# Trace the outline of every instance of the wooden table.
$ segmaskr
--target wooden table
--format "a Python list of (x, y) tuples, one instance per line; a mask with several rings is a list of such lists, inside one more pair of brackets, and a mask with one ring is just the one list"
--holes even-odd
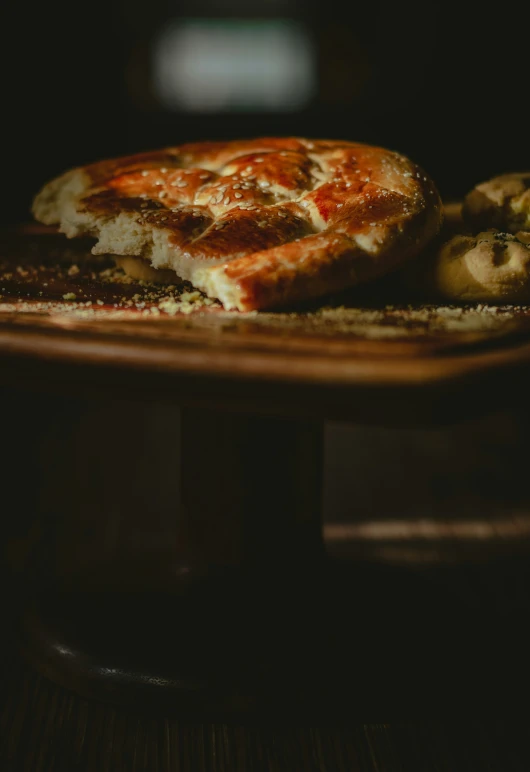
[[(398, 426), (443, 424), (489, 411), (494, 399), (524, 406), (530, 378), (530, 317), (527, 308), (456, 308), (417, 303), (403, 308), (392, 296), (348, 294), (326, 300), (326, 306), (255, 315), (228, 313), (214, 306), (203, 308), (182, 300), (183, 287), (169, 290), (127, 283), (108, 263), (90, 257), (87, 243), (67, 244), (54, 232), (30, 226), (4, 234), (0, 311), (1, 383), (28, 394), (79, 395), (116, 402), (132, 398), (181, 407), (181, 502), (176, 508), (175, 538), (161, 561), (139, 553), (117, 561), (92, 546), (78, 566), (63, 566), (27, 593), (19, 631), (27, 661), (60, 688), (124, 709), (147, 710), (160, 721), (248, 721), (289, 723), (293, 716), (310, 726), (347, 719), (354, 722), (400, 715), (407, 706), (470, 711), (509, 700), (514, 680), (523, 692), (529, 680), (522, 656), (527, 642), (523, 621), (510, 615), (493, 620), (486, 609), (470, 609), (424, 574), (359, 560), (331, 560), (323, 545), (321, 521), (322, 424), (329, 419)], [(103, 421), (96, 411), (87, 442), (113, 466), (120, 445), (108, 440), (108, 413)], [(109, 489), (125, 484), (109, 475), (101, 488), (103, 509)], [(73, 426), (71, 443), (80, 441)], [(137, 510), (148, 519), (145, 504)]]

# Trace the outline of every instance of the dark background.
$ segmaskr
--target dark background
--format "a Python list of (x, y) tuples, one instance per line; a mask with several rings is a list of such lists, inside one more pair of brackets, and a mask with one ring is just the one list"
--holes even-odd
[[(31, 199), (44, 182), (68, 168), (105, 157), (194, 140), (281, 134), (350, 139), (382, 144), (410, 155), (432, 174), (446, 200), (460, 197), (476, 182), (503, 171), (530, 169), (528, 119), (529, 11), (503, 2), (489, 11), (483, 7), (471, 14), (464, 3), (339, 3), (335, 0), (243, 0), (176, 2), (161, 0), (93, 0), (87, 3), (3, 1), (0, 5), (0, 70), (2, 102), (0, 133), (3, 143), (1, 220), (5, 223), (29, 220)], [(343, 522), (352, 516), (352, 480), (364, 480), (365, 488), (354, 491), (357, 517), (415, 515), (460, 515), (467, 507), (474, 515), (488, 504), (493, 512), (505, 505), (516, 510), (527, 497), (526, 479), (513, 459), (502, 465), (510, 446), (516, 459), (525, 459), (526, 430), (516, 417), (482, 433), (466, 426), (458, 436), (449, 428), (438, 435), (427, 432), (413, 435), (407, 447), (402, 433), (389, 433), (372, 442), (352, 430), (329, 429), (327, 452), (329, 456), (326, 513)], [(313, 100), (302, 109), (279, 113), (236, 109), (217, 114), (167, 110), (153, 91), (151, 61), (157, 38), (166, 23), (192, 17), (202, 19), (293, 19), (305, 25), (315, 44), (318, 79)], [(36, 443), (28, 443), (28, 427), (38, 425), (42, 404), (21, 394), (6, 418), (13, 443), (6, 449), (5, 480), (11, 480), (18, 511), (39, 509), (33, 498), (41, 488), (45, 468)], [(381, 487), (377, 475), (366, 472), (386, 449), (395, 478)], [(24, 497), (18, 501), (28, 465), (35, 485), (24, 487)], [(83, 412), (82, 404), (72, 407), (73, 425)], [(356, 451), (365, 465), (352, 475)], [(160, 496), (172, 506), (172, 495), (162, 485)], [(458, 479), (449, 496), (447, 480)], [(471, 447), (463, 447), (462, 436), (470, 436)], [(425, 455), (425, 474), (416, 470)], [(396, 495), (401, 485), (409, 498)]]
[[(498, 173), (529, 168), (527, 108), (528, 11), (502, 3), (488, 10), (478, 4), (473, 14), (462, 4), (427, 3), (423, 4), (286, 0), (166, 2), (159, 0), (94, 0), (78, 3), (5, 1), (0, 12), (0, 61), (2, 104), (1, 134), (4, 151), (2, 221), (10, 222), (28, 219), (31, 199), (41, 184), (67, 168), (105, 157), (194, 140), (274, 134), (353, 139), (384, 145), (410, 155), (433, 175), (444, 198), (459, 198), (474, 183)], [(301, 108), (281, 113), (251, 109), (203, 113), (167, 110), (153, 92), (151, 61), (158, 34), (167, 22), (189, 17), (207, 19), (293, 19), (303, 23), (315, 43), (317, 86), (313, 99)]]
[[(341, 3), (336, 0), (244, 0), (177, 2), (161, 0), (94, 0), (85, 3), (7, 2), (0, 4), (2, 118), (0, 124), (4, 148), (2, 220), (6, 223), (29, 220), (31, 199), (43, 183), (69, 167), (103, 158), (187, 141), (271, 134), (350, 139), (382, 144), (410, 155), (433, 175), (445, 199), (458, 198), (477, 182), (504, 171), (530, 169), (527, 110), (530, 12), (506, 4), (471, 14), (464, 3)], [(452, 518), (505, 515), (528, 508), (528, 491), (525, 474), (528, 418), (514, 413), (461, 427), (409, 432), (329, 425), (327, 432), (324, 511), (327, 522), (412, 517)], [(316, 46), (317, 87), (313, 98), (303, 109), (281, 112), (232, 109), (221, 113), (172, 111), (165, 108), (153, 89), (152, 54), (161, 30), (170, 22), (188, 18), (225, 20), (228, 25), (240, 18), (261, 20), (292, 19), (305, 26)], [(102, 460), (95, 473), (82, 446), (71, 456), (71, 473), (52, 468), (61, 456), (50, 439), (61, 427), (80, 426), (87, 416), (87, 433), (96, 407), (75, 399), (48, 405), (47, 398), (6, 392), (7, 420), (4, 471), (19, 514), (12, 527), (26, 533), (22, 513), (58, 509), (69, 523), (71, 503), (67, 496), (59, 507), (56, 496), (63, 476), (76, 479), (91, 523), (99, 510), (88, 494), (95, 478), (107, 472)], [(169, 456), (167, 474), (157, 477), (158, 507), (173, 519), (175, 493), (170, 469), (178, 468), (178, 457)], [(134, 433), (140, 424), (159, 426), (155, 408), (112, 404), (111, 409), (127, 428), (131, 414), (135, 414)], [(145, 472), (131, 492), (131, 501), (154, 496)], [(138, 443), (121, 443), (120, 452), (133, 466)], [(104, 528), (107, 515), (104, 507), (98, 519)], [(506, 408), (493, 398), (492, 411)], [(379, 469), (385, 469), (385, 485), (381, 485)], [(52, 493), (46, 503), (45, 482)], [(55, 560), (52, 550), (45, 559)]]
[[(43, 183), (67, 168), (102, 158), (188, 141), (273, 134), (352, 139), (379, 144), (407, 153), (434, 177), (445, 199), (460, 198), (473, 184), (500, 172), (530, 169), (528, 146), (528, 64), (530, 12), (505, 4), (470, 14), (464, 3), (459, 5), (297, 0), (238, 0), (184, 3), (155, 0), (98, 0), (70, 4), (3, 0), (0, 4), (0, 138), (3, 146), (1, 224), (30, 220), (30, 201)], [(492, 415), (453, 426), (401, 429), (330, 424), (326, 426), (323, 511), (329, 550), (426, 570), (463, 605), (488, 609), (501, 636), (500, 612), (509, 611), (518, 621), (528, 617), (529, 575), (528, 411), (521, 413), (492, 395)], [(96, 558), (117, 556), (123, 562), (141, 549), (162, 554), (174, 544), (179, 480), (179, 416), (177, 407), (49, 395), (36, 384), (26, 391), (0, 388), (3, 416), (0, 579), (3, 609), (17, 608), (20, 587), (91, 566)], [(172, 18), (250, 18), (291, 18), (305, 24), (316, 44), (318, 81), (313, 100), (302, 109), (280, 113), (235, 109), (221, 113), (169, 112), (154, 94), (150, 62), (159, 32)], [(43, 759), (78, 745), (55, 702), (38, 699), (15, 679), (13, 694), (30, 695), (18, 714), (10, 702), (1, 743)], [(480, 729), (480, 744), (470, 735), (468, 756), (462, 751), (445, 765), (439, 736), (423, 745), (437, 755), (428, 769), (481, 769), (493, 759), (492, 731)], [(526, 757), (518, 765), (513, 740), (498, 740), (497, 769), (527, 768), (527, 717), (522, 736)], [(528, 692), (527, 656), (516, 680), (521, 692), (513, 701), (497, 701), (500, 712), (510, 711)], [(437, 541), (428, 537), (431, 524), (461, 527), (460, 537)], [(101, 726), (115, 724), (97, 714), (97, 739), (90, 744), (90, 730), (76, 733), (89, 749), (101, 747)], [(329, 538), (329, 531), (348, 525), (353, 536), (344, 544)], [(28, 741), (27, 721), (33, 721), (43, 736), (41, 747)], [(142, 727), (134, 722), (130, 747), (142, 748)], [(388, 541), (369, 537), (374, 524), (387, 527)], [(489, 671), (505, 673), (506, 661), (502, 655), (489, 664)], [(111, 474), (126, 484), (108, 486), (109, 457), (116, 449)], [(90, 710), (69, 702), (71, 717)], [(385, 769), (405, 769), (407, 765), (383, 761)], [(85, 769), (77, 757), (63, 768)], [(421, 756), (412, 742), (415, 769)], [(512, 656), (509, 663), (515, 673), (519, 662)], [(401, 538), (410, 526), (411, 541)], [(475, 767), (472, 754), (483, 754)]]

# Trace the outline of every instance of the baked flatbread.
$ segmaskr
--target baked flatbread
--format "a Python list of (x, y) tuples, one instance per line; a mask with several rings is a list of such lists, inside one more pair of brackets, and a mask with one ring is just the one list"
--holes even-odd
[(92, 252), (141, 258), (158, 271), (172, 271), (211, 297), (219, 299), (225, 308), (246, 311), (286, 306), (374, 280), (419, 254), (438, 232), (444, 216), (439, 194), (432, 179), (406, 156), (384, 148), (347, 141), (273, 137), (244, 140), (193, 143), (75, 168), (48, 183), (36, 196), (31, 209), (37, 221), (57, 225), (68, 238), (88, 234), (98, 239)]

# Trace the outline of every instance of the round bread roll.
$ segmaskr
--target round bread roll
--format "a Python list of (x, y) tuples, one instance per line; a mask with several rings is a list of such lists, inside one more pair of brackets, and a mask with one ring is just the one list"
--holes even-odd
[[(32, 210), (37, 221), (57, 225), (69, 238), (87, 234), (97, 239), (93, 253), (139, 257), (155, 270), (172, 271), (230, 309), (245, 311), (283, 307), (377, 279), (419, 254), (439, 231), (444, 216), (435, 182), (415, 163), (398, 152), (357, 142), (286, 137), (268, 137), (256, 139), (194, 143), (101, 162), (71, 170), (48, 183), (34, 199)], [(138, 264), (133, 260), (129, 267), (138, 272)]]
[(530, 172), (520, 172), (500, 175), (478, 184), (465, 196), (462, 208), (462, 217), (464, 224), (474, 232), (492, 228), (514, 234), (520, 231), (530, 230)]
[(530, 301), (530, 232), (519, 232), (515, 235), (490, 228), (475, 235), (460, 234), (454, 236), (442, 245), (434, 265), (434, 283), (438, 291), (444, 298), (465, 301), (501, 302), (506, 303)]
[(495, 303), (525, 303), (530, 301), (530, 171), (499, 175), (477, 185), (465, 196), (458, 218), (454, 212), (452, 231), (442, 231), (433, 257), (422, 274), (425, 288), (446, 300), (471, 302), (476, 301)]

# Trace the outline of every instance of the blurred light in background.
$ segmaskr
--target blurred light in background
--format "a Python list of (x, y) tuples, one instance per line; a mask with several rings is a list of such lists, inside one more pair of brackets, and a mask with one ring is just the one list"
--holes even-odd
[(167, 109), (191, 112), (221, 113), (226, 112), (287, 112), (300, 110), (312, 100), (317, 88), (316, 50), (309, 31), (303, 23), (285, 18), (260, 20), (207, 18), (174, 20), (161, 29), (154, 44), (153, 78), (155, 95)]

